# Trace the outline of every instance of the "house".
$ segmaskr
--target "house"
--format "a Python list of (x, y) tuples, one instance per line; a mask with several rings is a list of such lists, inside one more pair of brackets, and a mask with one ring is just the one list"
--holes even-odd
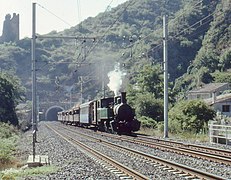
[(227, 92), (231, 90), (230, 87), (229, 83), (209, 83), (211, 84), (206, 84), (202, 87), (198, 89), (194, 90), (188, 92), (187, 98), (190, 100), (197, 99), (202, 99), (208, 104), (214, 108), (217, 112), (221, 112), (222, 115), (225, 115), (231, 117), (231, 93), (225, 93), (227, 90)]
[(199, 88), (198, 89), (189, 91), (187, 97), (189, 100), (198, 99), (206, 99), (214, 97), (221, 95), (224, 91), (229, 90), (230, 90), (230, 88), (229, 83), (209, 83), (211, 84), (206, 84)]
[(221, 114), (226, 116), (231, 117), (231, 93), (227, 93), (229, 94), (225, 94), (217, 96), (215, 99), (211, 98), (207, 99), (205, 99), (205, 102), (211, 106), (213, 106), (213, 107), (217, 112), (221, 112)]

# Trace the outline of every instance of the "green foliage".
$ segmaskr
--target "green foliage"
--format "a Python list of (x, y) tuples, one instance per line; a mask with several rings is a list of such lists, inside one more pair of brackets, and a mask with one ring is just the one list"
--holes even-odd
[(9, 163), (12, 159), (12, 153), (15, 149), (18, 132), (15, 128), (15, 127), (9, 125), (4, 123), (0, 123), (0, 140), (1, 138), (0, 145), (0, 169), (2, 164), (3, 165)]
[(141, 126), (144, 128), (150, 128), (154, 129), (157, 128), (157, 122), (151, 118), (145, 116), (141, 116), (139, 119), (140, 122), (141, 120)]
[(1, 101), (0, 108), (0, 122), (8, 122), (14, 125), (18, 125), (18, 119), (16, 115), (15, 108), (17, 104), (21, 98), (22, 92), (23, 94), (23, 89), (20, 84), (19, 80), (14, 76), (4, 73), (0, 73), (0, 97)]
[(219, 65), (221, 70), (223, 71), (228, 69), (231, 68), (231, 46), (230, 48), (226, 50), (223, 54), (221, 54), (219, 61)]
[[(15, 177), (11, 175), (4, 175), (0, 177), (2, 178), (0, 179), (5, 180), (15, 180)], [(1, 176), (1, 172), (0, 174)]]
[(190, 101), (182, 101), (176, 104), (169, 112), (169, 123), (170, 131), (173, 132), (189, 131), (197, 133), (201, 131), (204, 127), (207, 122), (215, 117), (215, 111), (213, 110), (204, 102), (200, 100), (192, 100)]
[(0, 121), (0, 139), (7, 139), (12, 137), (16, 134), (18, 134), (18, 131), (15, 127), (5, 123), (1, 123)]
[(5, 139), (1, 139), (0, 146), (0, 164), (3, 164), (1, 165), (9, 163), (12, 158), (11, 159), (11, 154), (13, 150), (14, 152), (14, 147), (15, 145), (13, 141), (12, 143), (12, 140)]
[(230, 70), (228, 71), (221, 72), (219, 71), (215, 71), (215, 72), (211, 74), (214, 80), (214, 82), (219, 83), (230, 83), (231, 85), (231, 75)]
[[(89, 18), (85, 20), (78, 25), (62, 32), (53, 31), (48, 35), (61, 36), (59, 35), (82, 37), (96, 37), (96, 44), (90, 40), (83, 41), (78, 39), (73, 40), (59, 39), (41, 39), (36, 42), (36, 57), (38, 68), (37, 72), (39, 77), (46, 77), (50, 79), (49, 81), (38, 81), (38, 94), (42, 101), (64, 100), (68, 97), (64, 87), (73, 85), (74, 84), (78, 85), (75, 90), (74, 94), (79, 94), (78, 76), (91, 76), (102, 77), (97, 73), (97, 68), (89, 68), (86, 64), (92, 63), (97, 67), (100, 61), (110, 62), (111, 67), (104, 70), (109, 72), (113, 67), (114, 62), (120, 62), (126, 64), (127, 76), (129, 80), (127, 84), (135, 84), (140, 90), (132, 92), (131, 103), (135, 103), (136, 93), (152, 93), (155, 99), (163, 98), (163, 77), (162, 66), (145, 66), (148, 64), (163, 64), (162, 31), (162, 14), (167, 13), (169, 21), (169, 36), (168, 45), (169, 67), (168, 72), (170, 81), (177, 84), (172, 84), (175, 88), (174, 93), (169, 90), (171, 96), (169, 101), (174, 102), (174, 97), (176, 93), (182, 97), (189, 90), (203, 83), (207, 83), (212, 82), (214, 77), (218, 82), (217, 78), (210, 75), (217, 70), (224, 71), (231, 67), (230, 52), (230, 11), (231, 7), (229, 0), (213, 1), (206, 0), (199, 2), (192, 0), (173, 0), (169, 1), (155, 0), (144, 0), (140, 1), (128, 1), (124, 4), (100, 14), (93, 18)], [(0, 45), (0, 68), (18, 74), (28, 91), (28, 98), (31, 94), (31, 56), (30, 49), (31, 43), (29, 37), (18, 41), (17, 43), (6, 43)], [(98, 80), (82, 88), (84, 96), (89, 96), (94, 97), (102, 82)], [(59, 89), (57, 92), (54, 81), (56, 76), (60, 77)], [(130, 37), (135, 37), (132, 42), (128, 39), (124, 40), (123, 36)], [(105, 75), (104, 81), (107, 82), (107, 76)], [(144, 66), (143, 71), (139, 68)], [(132, 50), (132, 57), (129, 55)]]
[(137, 78), (137, 82), (139, 87), (142, 93), (143, 92), (147, 92), (152, 93), (155, 98), (162, 98), (163, 96), (163, 73), (160, 66), (159, 65), (153, 66), (147, 65), (143, 67), (143, 68), (139, 73)]
[(138, 117), (145, 116), (153, 119), (157, 121), (159, 121), (163, 120), (163, 100), (159, 99), (155, 99), (155, 98), (151, 93), (145, 92), (146, 93), (142, 93), (136, 94), (135, 99), (134, 106), (136, 110)]
[(30, 176), (33, 179), (34, 176), (50, 174), (51, 173), (57, 172), (58, 168), (55, 166), (43, 166), (41, 167), (31, 168), (25, 169), (21, 169), (19, 170), (13, 169), (10, 171), (4, 171), (0, 172), (0, 178), (6, 180), (11, 179), (9, 180), (21, 177), (26, 177)]

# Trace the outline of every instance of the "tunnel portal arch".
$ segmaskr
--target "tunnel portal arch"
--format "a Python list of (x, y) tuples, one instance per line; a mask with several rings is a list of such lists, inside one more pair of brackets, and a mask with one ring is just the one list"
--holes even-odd
[(65, 109), (60, 106), (53, 106), (49, 108), (48, 108), (45, 114), (45, 120), (48, 121), (57, 121), (58, 120), (57, 113), (64, 110)]

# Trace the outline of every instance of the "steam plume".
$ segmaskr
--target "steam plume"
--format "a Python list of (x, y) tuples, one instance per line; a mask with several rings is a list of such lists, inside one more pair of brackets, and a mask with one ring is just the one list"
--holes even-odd
[(120, 88), (121, 90), (123, 76), (126, 74), (122, 72), (119, 67), (120, 65), (118, 62), (117, 66), (116, 64), (114, 70), (108, 73), (109, 81), (109, 83), (107, 84), (111, 91), (113, 91), (115, 96), (119, 95)]

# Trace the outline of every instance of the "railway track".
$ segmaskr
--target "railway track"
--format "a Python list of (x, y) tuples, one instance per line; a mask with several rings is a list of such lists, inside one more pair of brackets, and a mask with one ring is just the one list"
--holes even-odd
[[(170, 161), (157, 157), (129, 148), (100, 139), (102, 138), (97, 138), (86, 134), (80, 133), (74, 130), (67, 128), (69, 133), (78, 134), (78, 136), (80, 136), (92, 140), (90, 141), (95, 141), (114, 150), (117, 150), (118, 152), (122, 152), (127, 155), (134, 158), (134, 157), (140, 159), (145, 162), (155, 167), (162, 168), (163, 170), (176, 175), (176, 174), (180, 177), (184, 177), (188, 179), (217, 179), (215, 180), (221, 179), (225, 179), (225, 178), (209, 173), (193, 168), (174, 162)], [(63, 127), (62, 127), (60, 128), (67, 129)], [(110, 134), (107, 135), (111, 136)]]
[(116, 135), (99, 132), (102, 136), (108, 137), (112, 137), (119, 140), (139, 144), (153, 148), (176, 153), (186, 155), (193, 157), (200, 158), (218, 163), (224, 164), (227, 165), (231, 165), (231, 152), (227, 150), (209, 147), (198, 145), (181, 143), (175, 141), (163, 140), (155, 138), (141, 136), (141, 137), (137, 136), (139, 137), (118, 136)]
[(70, 143), (81, 148), (81, 149), (91, 157), (100, 163), (105, 167), (112, 172), (116, 173), (121, 179), (133, 179), (148, 180), (149, 178), (138, 172), (133, 170), (126, 166), (101, 153), (89, 147), (77, 140), (70, 136), (65, 133), (64, 133), (59, 130), (55, 129), (52, 127), (48, 125), (46, 125), (49, 129), (53, 131), (61, 137), (63, 138)]
[(208, 154), (225, 158), (228, 160), (228, 165), (230, 165), (231, 157), (231, 152), (230, 150), (220, 149), (212, 147), (205, 146), (193, 144), (179, 142), (171, 140), (157, 139), (158, 138), (149, 137), (139, 136), (138, 139), (140, 140), (152, 142), (157, 142), (162, 144), (171, 146), (183, 149), (187, 149), (203, 153), (203, 152)]

